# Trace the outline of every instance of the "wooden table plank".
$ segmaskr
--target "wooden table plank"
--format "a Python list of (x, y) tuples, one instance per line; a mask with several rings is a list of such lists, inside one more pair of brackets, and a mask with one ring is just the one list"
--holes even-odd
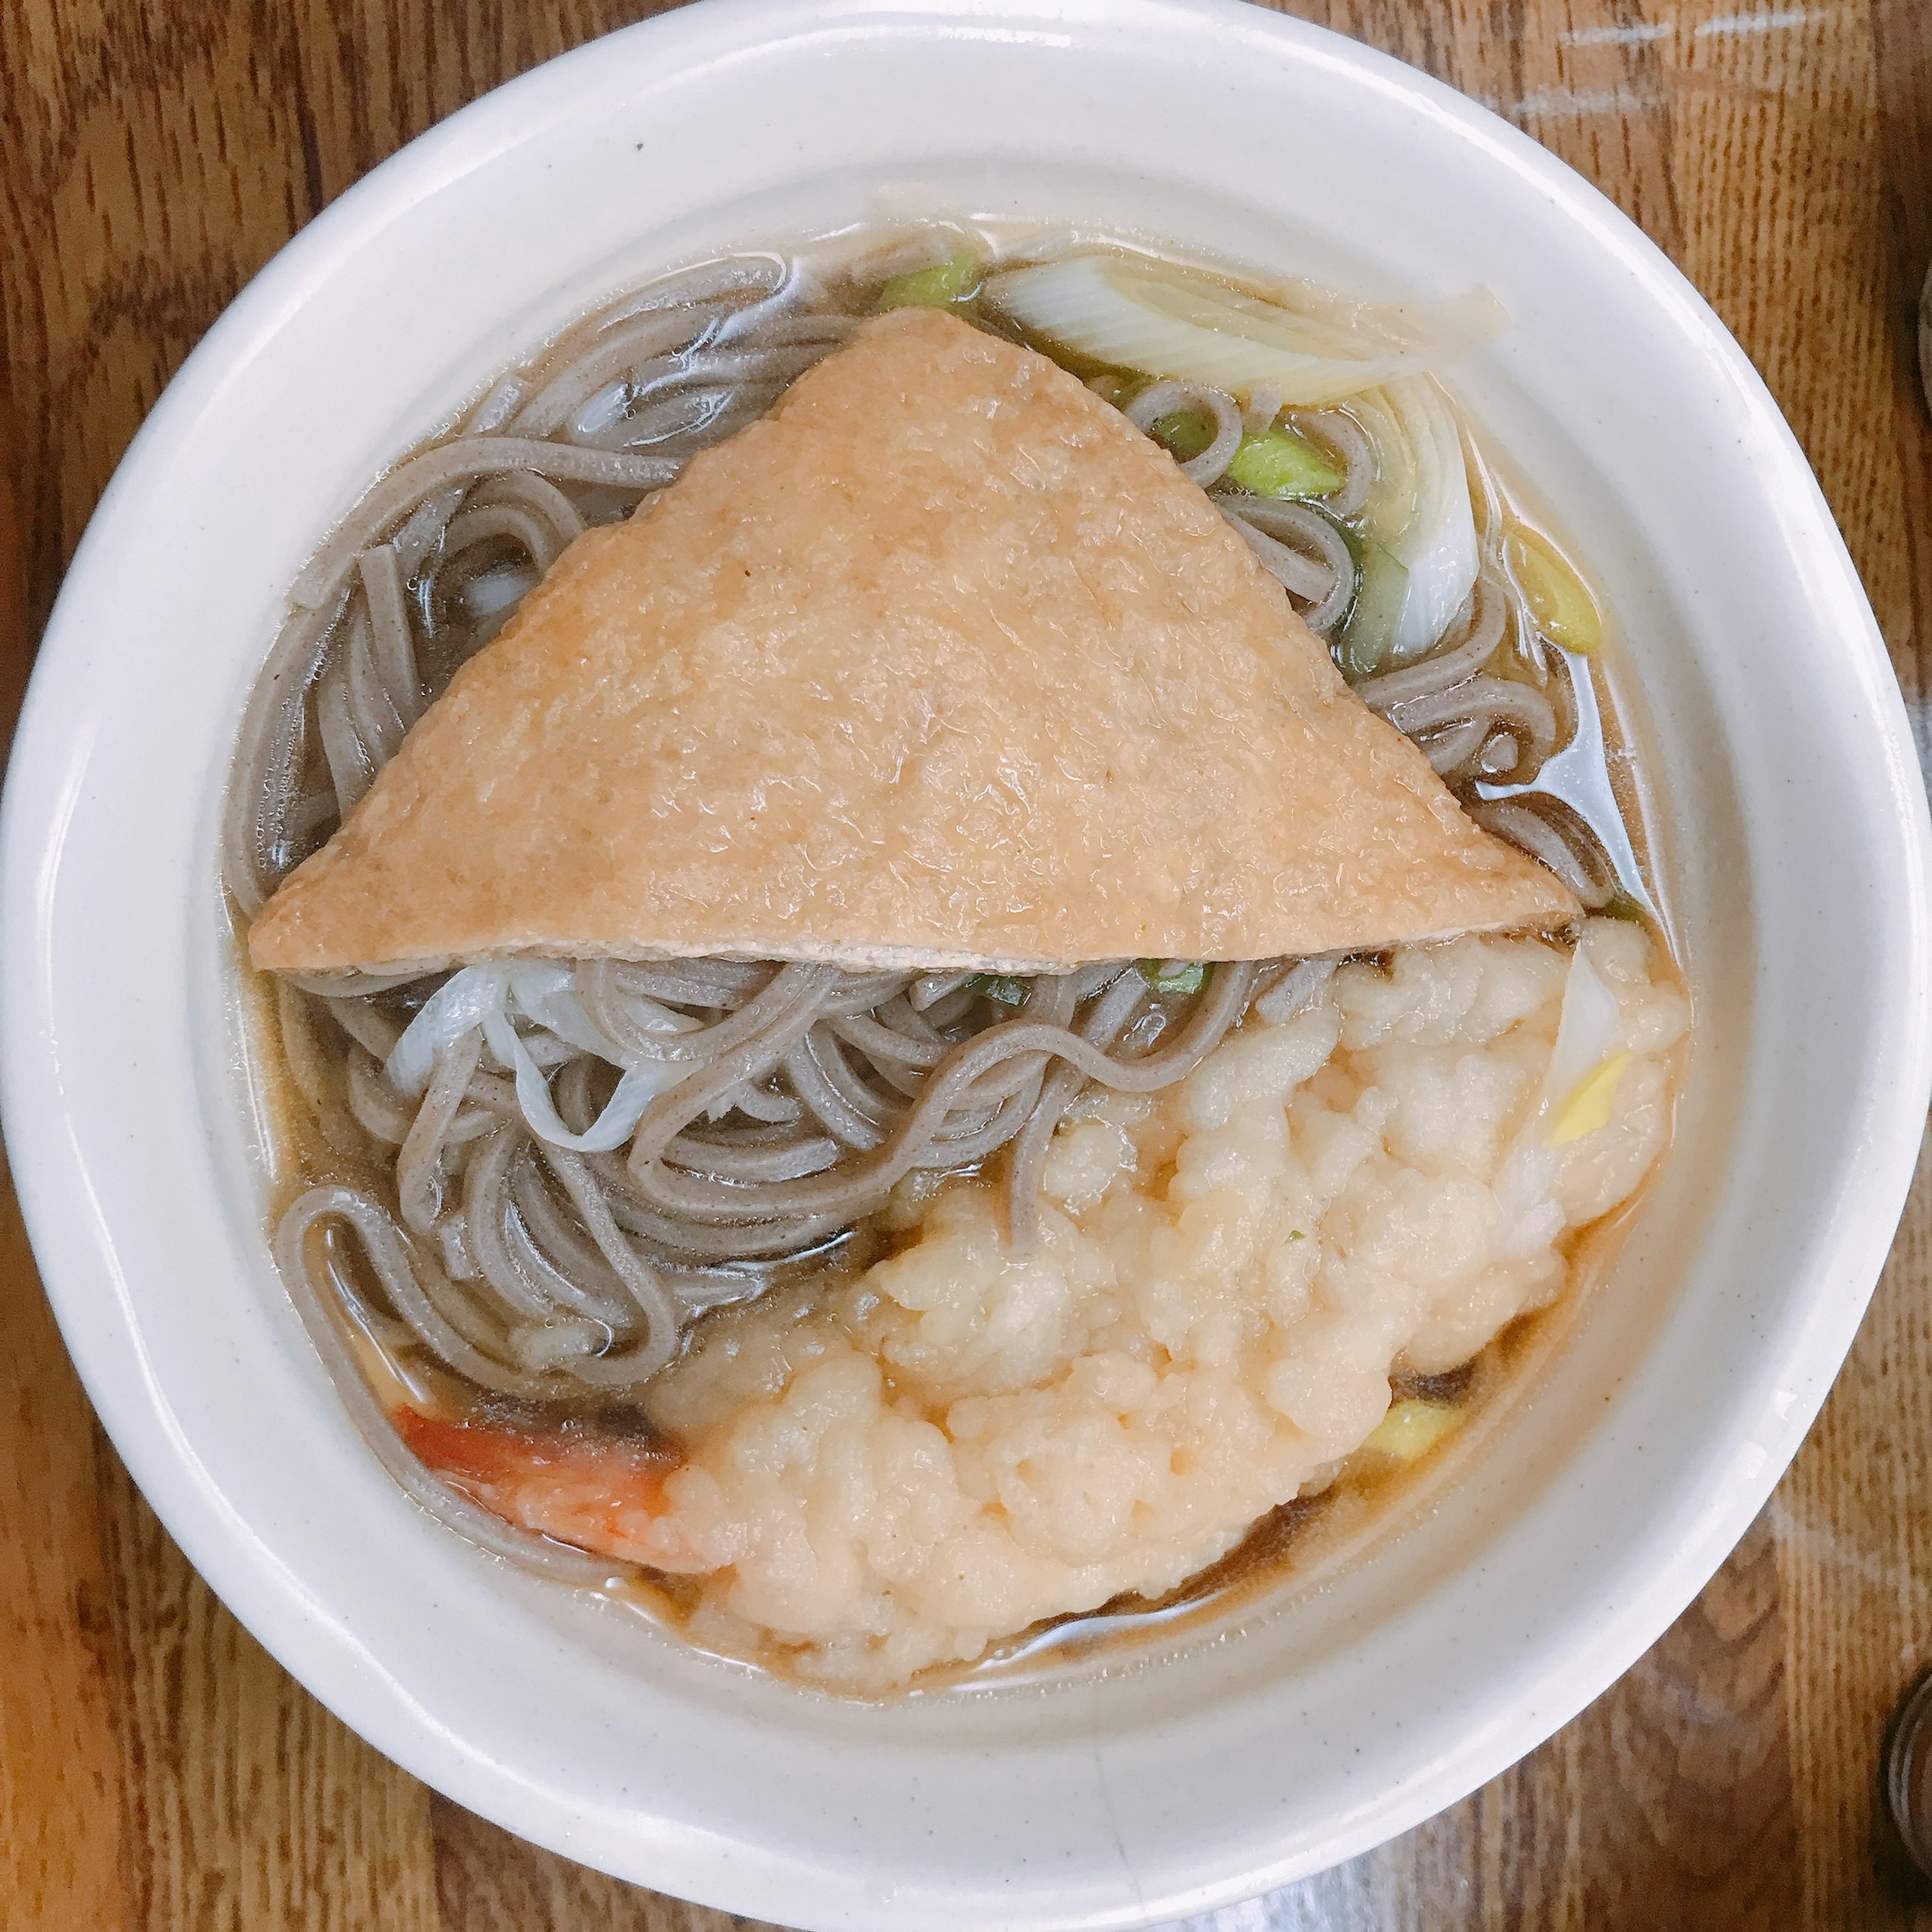
[[(1761, 1522), (1685, 1618), (1598, 1705), (1502, 1779), (1396, 1844), (1270, 1899), (1200, 1921), (1201, 1932), (1544, 1928), (1932, 1928), (1932, 1911), (1877, 1824), (1875, 1772), (1885, 1712), (1931, 1652), (1932, 1171), (1923, 1166), (1890, 1268), (1832, 1401)], [(240, 1631), (159, 1529), (92, 1423), (39, 1294), (7, 1197), (0, 1219), (0, 1924), (118, 1932), (378, 1927), (416, 1932), (717, 1932), (740, 1922), (610, 1880), (514, 1840), (417, 1786), (328, 1718)], [(88, 511), (160, 385), (228, 298), (294, 230), (394, 146), (502, 78), (647, 10), (595, 0), (0, 1), (0, 329), (10, 408), (0, 436), (0, 720)], [(1749, 6), (1720, 0), (1295, 0), (1293, 8), (1426, 67), (1514, 119), (1605, 188), (1680, 262), (1745, 344), (1790, 418), (1846, 532), (1910, 698), (1925, 692), (1932, 588), (1932, 449), (1910, 356), (1913, 296), (1932, 242), (1932, 20), (1919, 0)]]
[[(99, 1642), (109, 1614), (94, 1455), (96, 1426), (40, 1288), (8, 1174), (0, 1160), (0, 1917), (24, 1924), (96, 1924), (116, 1929), (129, 1923), (122, 1858), (121, 1762), (116, 1720), (118, 1684)], [(10, 742), (31, 655), (22, 522), (15, 487), (14, 436), (8, 398), (0, 394), (0, 742)]]
[(20, 1924), (118, 1927), (130, 1924), (122, 1858), (122, 1760), (116, 1727), (119, 1684), (100, 1642), (110, 1609), (100, 1543), (92, 1419), (38, 1287), (10, 1185), (0, 1175), (0, 1278), (8, 1290), (0, 1353), (0, 1917)]

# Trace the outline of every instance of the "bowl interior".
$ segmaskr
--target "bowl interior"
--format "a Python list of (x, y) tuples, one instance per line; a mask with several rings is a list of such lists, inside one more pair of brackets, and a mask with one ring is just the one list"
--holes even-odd
[[(1924, 801), (1882, 646), (1823, 502), (1769, 398), (1700, 301), (1620, 216), (1520, 135), (1432, 84), (1335, 38), (1232, 6), (790, 9), (754, 0), (674, 15), (556, 62), (448, 122), (344, 198), (263, 273), (177, 380), (111, 488), (62, 596), (16, 754), (5, 821), (7, 1125), (38, 1246), (70, 1342), (114, 1438), (169, 1526), (246, 1622), (316, 1692), (391, 1755), (475, 1810), (580, 1860), (735, 1911), (807, 1926), (1131, 1925), (1204, 1909), (1347, 1856), (1461, 1795), (1549, 1733), (1622, 1670), (1705, 1580), (1789, 1460), (1852, 1335), (1902, 1202), (1927, 1087)], [(680, 261), (907, 214), (1065, 220), (1386, 293), (1492, 287), (1515, 319), (1512, 332), (1450, 381), (1596, 571), (1622, 633), (1612, 673), (1651, 790), (1660, 874), (1698, 1016), (1674, 1155), (1589, 1317), (1467, 1474), (1327, 1586), (1142, 1658), (1067, 1665), (1028, 1685), (854, 1706), (704, 1659), (609, 1608), (514, 1575), (420, 1516), (376, 1467), (342, 1414), (271, 1270), (213, 850), (219, 794), (242, 702), (299, 565), (368, 481), (521, 352), (608, 294)]]

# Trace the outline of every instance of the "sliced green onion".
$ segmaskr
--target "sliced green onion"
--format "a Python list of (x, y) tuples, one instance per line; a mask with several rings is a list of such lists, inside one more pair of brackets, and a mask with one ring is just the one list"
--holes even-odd
[(977, 291), (983, 268), (979, 257), (969, 250), (961, 250), (945, 262), (893, 277), (883, 286), (874, 307), (878, 313), (906, 306), (946, 307), (967, 300)]
[(1361, 1449), (1403, 1463), (1413, 1462), (1437, 1446), (1461, 1424), (1464, 1412), (1455, 1405), (1407, 1398), (1392, 1404), (1382, 1420), (1364, 1442)]
[(1280, 426), (1245, 435), (1226, 473), (1229, 482), (1254, 495), (1276, 500), (1322, 496), (1341, 487), (1346, 474), (1312, 442), (1291, 429)]
[(1139, 969), (1151, 988), (1157, 993), (1173, 995), (1198, 994), (1205, 983), (1208, 969), (1204, 962), (1173, 960), (1161, 961), (1147, 959), (1138, 962)]
[(974, 976), (966, 982), (966, 989), (998, 1004), (1016, 1008), (1023, 1004), (1028, 996), (1028, 983), (1016, 976), (983, 974)]
[(1355, 680), (1372, 675), (1382, 664), (1395, 638), (1407, 597), (1409, 572), (1389, 550), (1371, 538), (1363, 541), (1354, 599), (1339, 640), (1342, 670), (1346, 676)]
[(1574, 569), (1546, 539), (1520, 525), (1511, 527), (1504, 548), (1512, 573), (1528, 602), (1538, 627), (1545, 637), (1564, 648), (1585, 654), (1596, 650), (1601, 643), (1601, 620), (1597, 607)]
[[(1276, 500), (1320, 496), (1340, 487), (1345, 476), (1313, 443), (1290, 429), (1277, 428), (1244, 434), (1226, 473), (1228, 480), (1250, 494)], [(1188, 461), (1206, 449), (1215, 438), (1216, 425), (1204, 412), (1190, 410), (1175, 412), (1156, 419), (1150, 433), (1180, 461)]]
[(1187, 461), (1203, 452), (1213, 441), (1216, 430), (1211, 418), (1200, 411), (1182, 410), (1160, 417), (1154, 421), (1150, 433), (1180, 461)]

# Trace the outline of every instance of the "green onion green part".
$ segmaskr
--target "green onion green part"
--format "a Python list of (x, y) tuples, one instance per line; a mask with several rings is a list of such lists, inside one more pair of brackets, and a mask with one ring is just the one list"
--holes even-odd
[(1310, 440), (1283, 425), (1244, 435), (1226, 473), (1228, 482), (1256, 496), (1279, 500), (1322, 496), (1339, 488), (1345, 480), (1344, 472)]
[(1170, 995), (1190, 995), (1199, 992), (1207, 980), (1208, 968), (1204, 962), (1147, 960), (1138, 962), (1139, 969), (1154, 992)]
[(976, 293), (982, 276), (982, 264), (972, 252), (962, 250), (947, 261), (892, 278), (883, 286), (875, 305), (878, 313), (908, 306), (943, 308), (963, 302)]
[[(1345, 474), (1312, 442), (1285, 426), (1244, 434), (1226, 473), (1228, 482), (1252, 494), (1275, 500), (1322, 496), (1341, 487)], [(1184, 409), (1155, 419), (1150, 433), (1182, 463), (1202, 454), (1214, 440), (1216, 428), (1211, 418), (1201, 411)]]
[(1212, 419), (1200, 411), (1184, 410), (1157, 418), (1150, 428), (1153, 436), (1167, 447), (1178, 461), (1187, 461), (1202, 453), (1213, 441), (1215, 432)]
[(1504, 547), (1510, 568), (1530, 605), (1539, 632), (1564, 649), (1586, 654), (1600, 647), (1602, 635), (1601, 619), (1594, 603), (1574, 569), (1546, 539), (1520, 525), (1510, 529)]
[(1000, 1005), (1016, 1008), (1023, 1004), (1028, 998), (1028, 988), (1023, 980), (1011, 976), (982, 974), (975, 976), (967, 982), (967, 989)]

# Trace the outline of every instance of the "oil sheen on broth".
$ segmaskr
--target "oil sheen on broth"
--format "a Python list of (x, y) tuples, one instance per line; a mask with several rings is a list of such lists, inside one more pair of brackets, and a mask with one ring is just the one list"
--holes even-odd
[[(614, 524), (751, 422), (876, 314), (928, 307), (1047, 353), (1172, 454), (1274, 578), (1366, 704), (1413, 740), (1476, 821), (1549, 867), (1586, 912), (1580, 936), (1488, 934), (1251, 964), (1151, 958), (1048, 972), (856, 970), (751, 962), (546, 962), (512, 983), (495, 961), (392, 973), (242, 973), (284, 1275), (376, 1449), (426, 1508), (500, 1553), (650, 1610), (703, 1646), (851, 1693), (1020, 1669), (1200, 1616), (1360, 1544), (1556, 1345), (1664, 1156), (1689, 1017), (1650, 885), (1635, 777), (1612, 710), (1600, 604), (1425, 371), (1484, 324), (1479, 304), (1396, 320), (1316, 290), (1183, 266), (1090, 238), (932, 226), (712, 264), (620, 298), (493, 387), (450, 434), (382, 482), (310, 566), (243, 736), (226, 853), (239, 932), (368, 788), (411, 728), (584, 529)], [(673, 1135), (674, 1179), (713, 1162), (748, 1208), (730, 1221), (634, 1190), (623, 1138), (664, 1102), (610, 1040), (629, 1025), (689, 1042), (693, 1066), (752, 1066)], [(1294, 319), (1299, 402), (1233, 362), (1226, 385), (1124, 358), (1214, 356), (1274, 302)], [(1118, 1087), (1048, 1054), (1003, 1054), (1001, 1028), (1054, 1024), (1143, 1076)], [(972, 1076), (917, 1148), (921, 1094), (958, 1062)]]

